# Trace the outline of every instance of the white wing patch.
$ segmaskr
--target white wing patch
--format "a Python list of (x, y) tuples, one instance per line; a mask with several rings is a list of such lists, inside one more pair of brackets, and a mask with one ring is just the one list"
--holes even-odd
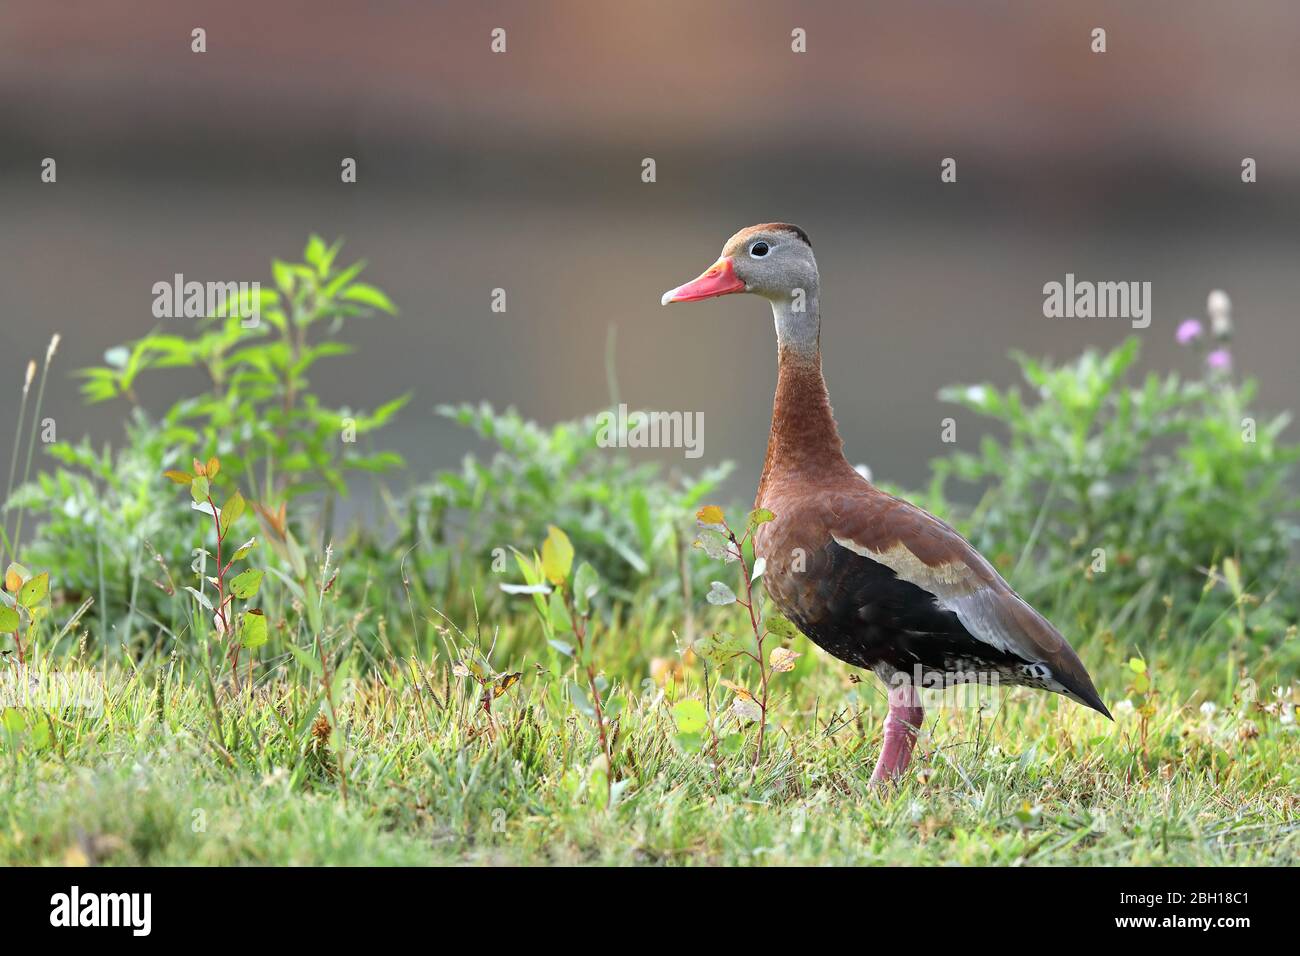
[(969, 594), (980, 587), (982, 583), (971, 568), (961, 561), (948, 562), (934, 566), (928, 565), (909, 550), (900, 540), (884, 551), (876, 551), (861, 545), (850, 539), (833, 536), (835, 542), (846, 549), (890, 568), (901, 579), (929, 591), (944, 600)]

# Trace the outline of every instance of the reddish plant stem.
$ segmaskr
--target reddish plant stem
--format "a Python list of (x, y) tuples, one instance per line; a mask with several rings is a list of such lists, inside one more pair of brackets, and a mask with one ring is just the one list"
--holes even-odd
[[(594, 664), (589, 662), (585, 666), (590, 691), (597, 722), (599, 738), (607, 766), (606, 778), (607, 788), (607, 798), (612, 792), (612, 757), (606, 731), (600, 692), (596, 684), (596, 676)], [(579, 616), (575, 618), (574, 634), (578, 642), (580, 655), (586, 656), (585, 646), (587, 618)], [(572, 603), (572, 595), (566, 592), (565, 597), (569, 605), (570, 616), (574, 617), (574, 609)]]
[(761, 685), (759, 704), (760, 708), (760, 721), (753, 767), (757, 767), (761, 759), (765, 740), (766, 719), (769, 691), (769, 681), (768, 666), (763, 654), (764, 634), (754, 610), (754, 599), (750, 571), (743, 552), (743, 542), (749, 538), (749, 531), (738, 541), (730, 527), (724, 524), (729, 538), (736, 551), (741, 568), (746, 600), (740, 602), (748, 612), (751, 625), (756, 640), (757, 654), (752, 655), (759, 665)]
[[(339, 722), (337, 711), (334, 703), (333, 684), (328, 658), (324, 651), (319, 631), (315, 641), (317, 653), (321, 663), (324, 693), (334, 729), (338, 731), (340, 743), (343, 738), (343, 731)], [(338, 768), (341, 794), (345, 809), (348, 803), (347, 773), (342, 744), (336, 753)]]
[(217, 615), (220, 620), (223, 634), (229, 642), (228, 660), (230, 664), (232, 677), (237, 694), (241, 689), (238, 673), (238, 661), (239, 647), (235, 642), (226, 611), (226, 602), (224, 588), (224, 578), (229, 566), (223, 567), (222, 556), (223, 532), (217, 508), (210, 493), (205, 497), (211, 509), (217, 537), (216, 552), (216, 561), (217, 567), (216, 584), (218, 595)]

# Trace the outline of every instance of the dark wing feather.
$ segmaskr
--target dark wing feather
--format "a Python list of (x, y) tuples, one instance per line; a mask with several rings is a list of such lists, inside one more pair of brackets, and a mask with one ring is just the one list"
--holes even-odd
[(828, 496), (828, 529), (837, 545), (887, 567), (900, 579), (929, 593), (940, 608), (953, 613), (967, 632), (1002, 655), (1009, 654), (1027, 662), (1044, 664), (1065, 694), (1110, 717), (1080, 659), (1061, 634), (1046, 619), (1016, 594), (1001, 576), (958, 532), (936, 517), (899, 498), (882, 493), (864, 482), (861, 489)]

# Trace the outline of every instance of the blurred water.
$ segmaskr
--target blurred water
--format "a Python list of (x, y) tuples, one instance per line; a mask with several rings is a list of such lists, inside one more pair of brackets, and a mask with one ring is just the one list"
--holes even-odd
[[(1296, 242), (1215, 227), (1170, 235), (1168, 230), (941, 220), (894, 206), (867, 218), (843, 209), (731, 198), (709, 206), (567, 201), (563, 204), (446, 197), (421, 205), (394, 195), (347, 205), (322, 197), (274, 193), (195, 199), (191, 189), (94, 191), (84, 198), (61, 186), (60, 203), (38, 207), (26, 198), (6, 203), (6, 229), (0, 234), (6, 371), (20, 371), (23, 357), (42, 353), (51, 330), (65, 336), (46, 403), (62, 435), (116, 439), (122, 405), (82, 406), (69, 370), (100, 361), (105, 349), (153, 329), (151, 284), (178, 271), (189, 277), (265, 278), (265, 261), (298, 253), (306, 229), (348, 237), (347, 253), (370, 260), (369, 277), (400, 303), (401, 316), (355, 323), (343, 336), (360, 346), (357, 356), (322, 364), (314, 384), (328, 402), (367, 408), (408, 389), (415, 397), (386, 437), (409, 457), (416, 475), (453, 463), (472, 445), (464, 433), (430, 413), (438, 403), (487, 400), (547, 422), (596, 410), (611, 398), (604, 357), (610, 329), (616, 331), (615, 364), (620, 399), (634, 407), (703, 412), (705, 452), (699, 463), (660, 453), (690, 469), (726, 458), (740, 462), (733, 491), (748, 495), (761, 464), (775, 370), (771, 315), (762, 301), (742, 296), (664, 309), (658, 295), (706, 267), (735, 226), (780, 215), (801, 222), (812, 234), (821, 270), (825, 369), (850, 458), (869, 463), (877, 476), (913, 485), (924, 481), (929, 458), (941, 453), (940, 420), (954, 414), (962, 446), (976, 439), (973, 420), (937, 401), (937, 389), (952, 382), (1009, 381), (1012, 348), (1063, 360), (1090, 346), (1107, 347), (1134, 333), (1143, 339), (1143, 367), (1196, 370), (1191, 354), (1172, 343), (1173, 327), (1185, 315), (1202, 313), (1206, 292), (1220, 286), (1233, 294), (1239, 333), (1234, 348), (1239, 368), (1262, 377), (1261, 405), (1271, 409), (1297, 406), (1296, 359), (1298, 352)], [(1046, 319), (1042, 314), (1042, 285), (1070, 271), (1081, 277), (1153, 282), (1154, 321), (1136, 332), (1123, 320)], [(141, 400), (158, 410), (186, 388), (174, 372), (141, 381)], [(490, 311), (491, 289), (507, 289), (507, 313)]]
[[(959, 444), (973, 448), (980, 426), (935, 398), (949, 382), (1010, 381), (1012, 348), (1060, 360), (1140, 334), (1144, 368), (1198, 370), (1171, 339), (1178, 320), (1201, 313), (1210, 288), (1227, 288), (1237, 308), (1237, 368), (1262, 378), (1262, 409), (1298, 408), (1300, 159), (1294, 95), (1300, 67), (1300, 8), (1265, 4), (1250, 18), (1215, 4), (1100, 5), (1113, 45), (1105, 60), (1087, 54), (1088, 16), (1032, 4), (979, 11), (940, 2), (910, 5), (668, 4), (646, 8), (490, 3), (465, 7), (387, 3), (323, 12), (314, 3), (266, 5), (255, 24), (235, 7), (203, 6), (196, 12), (142, 0), (129, 18), (92, 10), (73, 22), (34, 2), (9, 4), (0, 59), (0, 393), (16, 404), (22, 367), (59, 330), (65, 337), (46, 403), (63, 437), (119, 438), (122, 406), (83, 406), (68, 373), (153, 328), (151, 285), (161, 279), (268, 280), (269, 258), (297, 256), (307, 232), (343, 237), (403, 313), (346, 330), (359, 354), (321, 367), (314, 384), (328, 402), (368, 408), (409, 389), (415, 398), (383, 438), (409, 457), (412, 479), (454, 462), (476, 443), (431, 412), (436, 403), (487, 400), (547, 422), (596, 410), (611, 399), (604, 353), (613, 329), (618, 397), (632, 406), (704, 413), (704, 458), (656, 455), (691, 471), (727, 458), (740, 463), (730, 491), (750, 495), (762, 460), (774, 378), (774, 342), (767, 306), (744, 296), (663, 310), (659, 294), (707, 267), (730, 232), (751, 222), (785, 218), (809, 229), (822, 270), (825, 367), (850, 458), (908, 486), (924, 482), (945, 415), (957, 417)], [(1084, 279), (1153, 283), (1153, 325), (1134, 334), (1123, 321), (1044, 319), (1041, 286), (1070, 272)], [(141, 400), (159, 411), (187, 387), (175, 373), (143, 381)], [(486, 53), (487, 29), (502, 22), (512, 30), (508, 57)], [(199, 17), (210, 31), (209, 53), (190, 54), (187, 36)], [(807, 59), (788, 54), (790, 24), (809, 28)], [(338, 183), (339, 157), (359, 159), (359, 183)], [(1239, 182), (1241, 156), (1259, 157), (1260, 182)], [(958, 157), (958, 183), (939, 183), (939, 158)], [(42, 157), (58, 157), (58, 184), (38, 182)], [(495, 287), (507, 289), (506, 314), (488, 308)], [(657, 183), (641, 182), (643, 157), (656, 159)], [(9, 442), (0, 430), (0, 471), (7, 471)]]

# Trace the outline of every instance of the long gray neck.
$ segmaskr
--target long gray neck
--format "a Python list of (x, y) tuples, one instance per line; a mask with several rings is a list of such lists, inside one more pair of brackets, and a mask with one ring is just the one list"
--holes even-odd
[(817, 282), (812, 282), (801, 294), (799, 289), (787, 297), (770, 299), (771, 303), (779, 348), (809, 358), (819, 356), (820, 323)]

